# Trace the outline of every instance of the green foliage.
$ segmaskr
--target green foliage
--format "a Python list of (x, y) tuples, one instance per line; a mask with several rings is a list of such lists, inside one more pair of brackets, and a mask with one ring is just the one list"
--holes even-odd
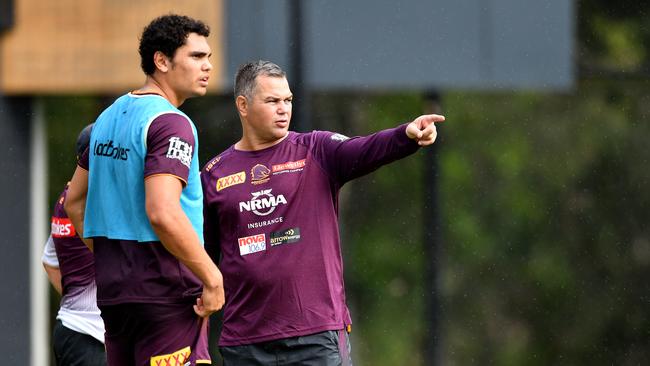
[(644, 303), (640, 300), (648, 290), (638, 279), (648, 275), (648, 231), (643, 222), (649, 216), (650, 194), (642, 188), (650, 176), (641, 167), (650, 155), (643, 149), (650, 125), (640, 123), (646, 112), (639, 108), (638, 100), (648, 96), (633, 83), (585, 83), (572, 95), (544, 95), (453, 93), (446, 97), (448, 143), (442, 156), (442, 197), (446, 225), (447, 261), (445, 291), (449, 302), (447, 314), (448, 364), (548, 365), (553, 364), (634, 364), (650, 357), (638, 344), (647, 344), (648, 315), (643, 313)]
[(615, 2), (604, 0), (580, 0), (578, 4), (578, 63), (589, 72), (602, 72), (618, 74), (626, 72), (646, 73), (650, 64), (650, 54), (647, 46), (650, 42), (650, 27), (646, 27), (650, 19), (650, 3), (641, 1), (623, 0)]
[[(352, 336), (354, 357), (367, 365), (416, 365), (422, 362), (418, 348), (425, 324), (420, 320), (423, 313), (422, 281), (423, 261), (421, 213), (422, 177), (422, 161), (420, 153), (380, 169), (376, 172), (352, 182), (342, 190), (341, 209), (342, 245), (344, 250), (346, 286), (354, 324)], [(394, 127), (421, 114), (422, 100), (418, 95), (389, 95), (369, 97), (355, 103), (361, 108), (359, 120), (365, 122), (356, 133), (367, 134), (382, 129)]]
[[(450, 92), (444, 96), (443, 105), (447, 121), (438, 128), (442, 137), (439, 159), (444, 242), (441, 292), (443, 296), (443, 365), (570, 365), (599, 364), (636, 365), (650, 358), (648, 330), (650, 317), (647, 312), (648, 287), (644, 280), (650, 273), (650, 231), (645, 223), (650, 215), (650, 192), (646, 189), (650, 174), (643, 167), (650, 157), (645, 140), (650, 134), (648, 92), (642, 82), (582, 81), (571, 94)], [(356, 328), (353, 337), (355, 356), (362, 365), (429, 364), (423, 359), (424, 301), (422, 230), (422, 158), (417, 154), (351, 183), (342, 193), (342, 229), (346, 266), (346, 282)], [(422, 98), (408, 95), (379, 95), (356, 101), (365, 108), (354, 128), (373, 132), (422, 113)]]

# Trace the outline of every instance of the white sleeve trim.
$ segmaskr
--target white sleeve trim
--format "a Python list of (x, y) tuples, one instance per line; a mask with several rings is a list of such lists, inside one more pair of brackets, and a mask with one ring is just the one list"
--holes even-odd
[(59, 268), (59, 263), (52, 237), (50, 234), (45, 245), (43, 252), (42, 258), (42, 262), (47, 265), (52, 267)]

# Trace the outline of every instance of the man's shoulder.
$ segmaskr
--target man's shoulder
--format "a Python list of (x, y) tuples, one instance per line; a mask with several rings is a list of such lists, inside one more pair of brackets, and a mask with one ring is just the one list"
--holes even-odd
[(212, 174), (229, 161), (232, 156), (232, 149), (234, 148), (230, 147), (216, 156), (210, 159), (204, 166), (200, 172), (207, 174)]

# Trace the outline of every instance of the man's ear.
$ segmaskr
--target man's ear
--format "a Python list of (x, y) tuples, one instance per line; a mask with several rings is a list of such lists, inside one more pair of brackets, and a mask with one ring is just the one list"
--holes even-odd
[(236, 99), (236, 107), (240, 115), (244, 116), (244, 118), (247, 114), (248, 105), (248, 101), (245, 96), (241, 95), (238, 95)]
[(164, 73), (165, 73), (170, 69), (171, 65), (171, 60), (165, 54), (160, 51), (156, 51), (153, 56), (154, 60), (154, 64), (158, 70)]

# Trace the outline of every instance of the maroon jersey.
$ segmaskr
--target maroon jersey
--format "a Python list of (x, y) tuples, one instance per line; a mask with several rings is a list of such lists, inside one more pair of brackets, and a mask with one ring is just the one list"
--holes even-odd
[(329, 132), (291, 133), (277, 145), (259, 151), (240, 151), (232, 147), (211, 160), (202, 170), (201, 177), (204, 194), (204, 232), (206, 248), (216, 261), (219, 252), (222, 256), (219, 267), (223, 274), (226, 299), (220, 345), (225, 346), (241, 345), (310, 334), (322, 331), (342, 329), (351, 322), (345, 298), (338, 221), (338, 191), (345, 182), (370, 172), (383, 165), (411, 154), (418, 149), (418, 144), (406, 137), (404, 125), (364, 137), (349, 138)]
[(55, 247), (62, 278), (61, 279), (64, 298), (73, 292), (82, 290), (93, 284), (95, 277), (93, 253), (86, 246), (77, 235), (75, 228), (64, 210), (63, 206), (67, 192), (68, 187), (67, 185), (56, 202), (51, 220), (51, 234)]

